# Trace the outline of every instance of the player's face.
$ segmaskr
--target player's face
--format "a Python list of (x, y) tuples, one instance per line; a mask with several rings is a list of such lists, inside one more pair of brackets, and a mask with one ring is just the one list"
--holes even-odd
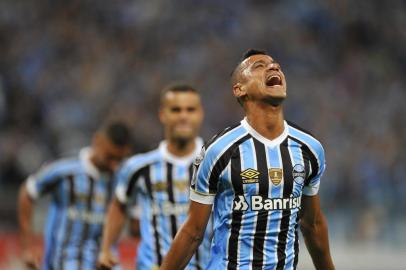
[(266, 55), (254, 55), (244, 60), (241, 64), (241, 80), (234, 88), (234, 94), (238, 97), (246, 96), (252, 100), (277, 99), (282, 100), (286, 98), (286, 81), (285, 76), (281, 70), (280, 65), (274, 61), (273, 57)]
[(191, 92), (168, 92), (164, 98), (159, 114), (161, 123), (164, 125), (166, 136), (170, 136), (170, 139), (181, 140), (192, 140), (197, 136), (203, 119), (203, 111), (199, 94)]
[(131, 152), (131, 146), (118, 146), (111, 142), (111, 141), (105, 134), (97, 133), (93, 140), (93, 158), (92, 160), (96, 167), (101, 171), (112, 173), (118, 168), (123, 159), (129, 156)]

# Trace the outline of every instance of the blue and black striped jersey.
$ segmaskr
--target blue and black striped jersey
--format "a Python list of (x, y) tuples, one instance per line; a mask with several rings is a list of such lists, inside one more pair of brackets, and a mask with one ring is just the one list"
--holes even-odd
[[(157, 269), (168, 251), (177, 231), (186, 219), (189, 206), (189, 188), (192, 175), (193, 161), (203, 145), (202, 141), (199, 137), (196, 141), (196, 147), (194, 153), (189, 156), (180, 158), (175, 156), (168, 152), (166, 142), (161, 142), (159, 148), (153, 151), (130, 158), (117, 173), (118, 183), (115, 194), (120, 203), (132, 205), (135, 201), (139, 212), (141, 239), (138, 251), (137, 264), (137, 269)], [(211, 234), (211, 226), (209, 223), (203, 243), (192, 258), (186, 269), (205, 269), (209, 257)]]
[(35, 199), (48, 193), (52, 197), (49, 209), (47, 222), (44, 233), (45, 239), (44, 269), (95, 269), (100, 245), (104, 217), (113, 189), (113, 178), (109, 175), (101, 174), (90, 160), (90, 148), (83, 148), (80, 153), (79, 158), (63, 159), (45, 166), (37, 173), (29, 177), (26, 184), (27, 190), (31, 198)]
[(321, 144), (311, 135), (291, 123), (284, 122), (284, 132), (277, 138), (273, 140), (266, 139), (254, 130), (245, 119), (237, 125), (224, 131), (214, 138), (203, 148), (201, 153), (196, 160), (195, 172), (192, 181), (190, 196), (191, 200), (207, 204), (213, 204), (214, 228), (214, 234), (210, 261), (206, 269), (295, 269), (298, 262), (298, 233), (299, 213), (302, 195), (311, 196), (317, 194), (321, 176), (325, 168), (324, 151)]

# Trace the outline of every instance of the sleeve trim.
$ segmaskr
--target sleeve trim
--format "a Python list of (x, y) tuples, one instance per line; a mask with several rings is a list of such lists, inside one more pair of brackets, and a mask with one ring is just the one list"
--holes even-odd
[(36, 187), (36, 179), (32, 176), (30, 176), (26, 181), (26, 187), (28, 194), (31, 198), (32, 199), (36, 200), (39, 196), (39, 193)]
[(193, 188), (191, 188), (192, 191), (200, 195), (205, 196), (213, 196), (213, 197), (217, 195), (214, 193), (207, 193), (198, 191)]
[(120, 203), (124, 204), (128, 203), (127, 202), (126, 190), (124, 186), (117, 186), (115, 193), (116, 197)]
[(302, 191), (303, 195), (309, 196), (313, 196), (317, 194), (319, 189), (319, 185), (315, 185), (317, 186), (305, 186)]
[(215, 202), (214, 201), (215, 196), (211, 194), (207, 194), (199, 193), (192, 189), (190, 191), (190, 199), (193, 201), (203, 204), (211, 205)]
[(138, 205), (134, 205), (129, 211), (129, 216), (134, 219), (140, 219), (141, 215), (141, 211), (142, 211), (140, 206)]

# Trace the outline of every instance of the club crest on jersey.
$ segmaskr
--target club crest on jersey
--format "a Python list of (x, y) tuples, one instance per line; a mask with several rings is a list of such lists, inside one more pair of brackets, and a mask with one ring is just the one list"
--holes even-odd
[(279, 168), (270, 168), (268, 171), (269, 180), (271, 181), (273, 185), (279, 185), (283, 179), (283, 170)]
[(303, 184), (305, 180), (306, 174), (304, 166), (301, 164), (295, 164), (293, 168), (292, 175), (295, 182), (300, 185), (304, 185)]
[(240, 175), (242, 178), (242, 180), (243, 184), (258, 183), (258, 176), (261, 174), (258, 171), (251, 168), (249, 168), (240, 173)]

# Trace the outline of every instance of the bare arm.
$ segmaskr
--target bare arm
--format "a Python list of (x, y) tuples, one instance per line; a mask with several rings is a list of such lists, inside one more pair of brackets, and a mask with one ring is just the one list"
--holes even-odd
[(111, 203), (109, 207), (107, 215), (105, 219), (106, 220), (103, 231), (102, 244), (99, 259), (99, 264), (103, 269), (107, 268), (111, 268), (117, 263), (117, 259), (111, 254), (111, 248), (114, 243), (118, 240), (126, 219), (126, 216), (124, 207), (115, 197)]
[(28, 193), (25, 182), (23, 183), (20, 188), (18, 200), (18, 215), (20, 234), (20, 240), (22, 245), (23, 253), (23, 259), (26, 265), (31, 269), (39, 269), (41, 262), (41, 252), (37, 252), (39, 251), (33, 247), (34, 243), (34, 234), (32, 226), (32, 216), (34, 203)]
[(129, 234), (136, 239), (140, 238), (140, 223), (139, 219), (135, 218), (131, 218), (130, 221), (130, 223)]
[(302, 201), (302, 209), (301, 230), (304, 237), (305, 243), (313, 261), (314, 266), (319, 270), (335, 270), (332, 260), (329, 247), (328, 233), (327, 222), (320, 208), (320, 202), (319, 195), (314, 196), (303, 196)]
[(24, 183), (20, 188), (19, 194), (18, 207), (18, 214), (20, 234), (21, 241), (23, 248), (27, 248), (32, 244), (33, 240), (32, 220), (33, 204), (33, 200), (29, 196)]
[(186, 221), (176, 235), (176, 236), (167, 255), (164, 259), (163, 263), (160, 269), (165, 270), (174, 270), (183, 269), (188, 263), (200, 244), (204, 236), (204, 234), (212, 209), (212, 205), (206, 205), (191, 201), (188, 217)]

